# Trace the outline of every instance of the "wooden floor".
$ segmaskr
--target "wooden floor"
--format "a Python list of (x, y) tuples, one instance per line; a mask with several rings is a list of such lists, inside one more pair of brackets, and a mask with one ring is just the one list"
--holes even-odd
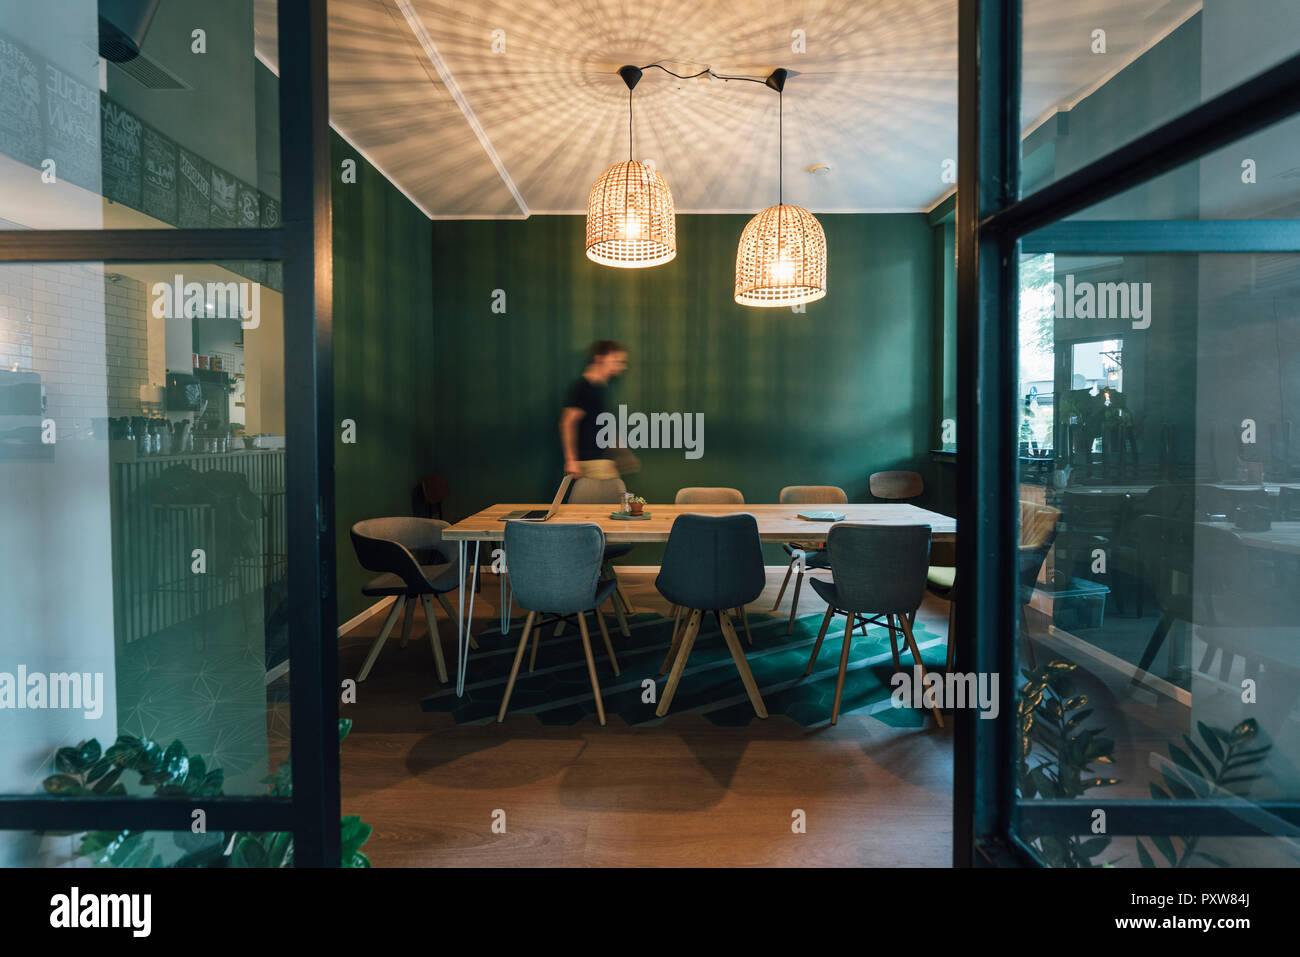
[[(343, 813), (361, 815), (375, 830), (365, 849), (376, 866), (948, 866), (952, 857), (952, 729), (897, 730), (871, 717), (843, 715), (838, 726), (805, 727), (780, 715), (739, 728), (716, 726), (701, 717), (672, 717), (656, 727), (628, 727), (614, 714), (604, 729), (592, 719), (571, 727), (543, 726), (531, 715), (513, 715), (503, 724), (458, 726), (448, 714), (421, 712), (419, 698), (436, 688), (432, 656), (420, 616), (405, 649), (393, 635), (354, 703), (341, 710), (355, 725), (341, 752)], [(383, 620), (376, 615), (340, 641), (340, 675), (353, 678)], [(620, 571), (620, 577), (637, 611), (667, 611), (667, 605), (653, 588), (653, 571)], [(497, 621), (498, 582), (489, 574), (475, 603), (476, 630)], [(947, 604), (928, 598), (918, 617), (935, 633), (946, 633)], [(785, 570), (768, 568), (768, 588), (749, 611), (770, 610)], [(825, 610), (805, 581), (798, 608), (801, 616)], [(454, 626), (438, 614), (450, 667), (454, 661)], [(806, 834), (792, 832), (798, 811), (806, 818)], [(494, 832), (493, 822), (504, 815), (504, 833)], [(781, 609), (788, 616), (789, 591)]]

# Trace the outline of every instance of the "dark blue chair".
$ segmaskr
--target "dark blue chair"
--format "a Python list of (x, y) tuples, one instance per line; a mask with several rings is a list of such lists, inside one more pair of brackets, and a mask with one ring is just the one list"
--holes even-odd
[(668, 655), (674, 662), (656, 713), (660, 717), (666, 715), (696, 639), (704, 613), (713, 612), (757, 716), (767, 718), (767, 712), (727, 610), (745, 605), (758, 598), (766, 581), (757, 523), (752, 515), (743, 513), (723, 516), (681, 514), (672, 525), (656, 586), (663, 597), (686, 612), (686, 627), (675, 633)]
[(615, 591), (616, 581), (599, 579), (605, 548), (604, 533), (594, 523), (542, 524), (511, 521), (506, 523), (504, 534), (505, 555), (514, 598), (528, 612), (497, 719), (503, 722), (531, 631), (551, 621), (576, 618), (580, 634), (600, 724), (605, 726), (606, 720), (585, 615), (589, 611), (595, 612), (614, 673), (619, 676), (620, 671), (604, 620), (597, 608)]
[[(895, 631), (901, 629), (924, 682), (924, 667), (913, 635), (911, 618), (923, 600), (928, 574), (931, 531), (926, 525), (896, 526), (840, 523), (832, 526), (826, 538), (834, 582), (810, 579), (813, 589), (828, 605), (805, 675), (811, 674), (832, 617), (838, 613), (847, 616), (830, 724), (838, 723), (853, 628), (857, 622), (883, 624), (889, 628), (895, 671), (901, 670)], [(933, 711), (940, 727), (944, 726), (937, 706)]]

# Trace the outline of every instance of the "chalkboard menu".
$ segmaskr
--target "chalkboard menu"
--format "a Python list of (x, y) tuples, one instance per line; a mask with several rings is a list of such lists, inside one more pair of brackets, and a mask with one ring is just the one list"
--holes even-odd
[(235, 177), (215, 166), (211, 166), (211, 220), (210, 225), (214, 228), (232, 228), (238, 225), (237, 213), (238, 182)]
[(44, 88), (44, 141), (46, 156), (55, 161), (58, 178), (99, 192), (101, 188), (100, 149), (100, 93), (98, 88), (84, 84), (56, 65), (46, 62)]
[[(170, 225), (190, 229), (221, 228), (275, 228), (281, 226), (281, 203), (197, 154), (187, 150), (106, 95), (0, 31), (0, 153), (39, 170), (46, 159), (54, 160), (57, 181), (74, 183)], [(279, 263), (245, 263), (240, 271), (251, 279), (282, 291), (282, 271)]]
[(142, 147), (143, 159), (142, 176), (141, 211), (168, 224), (177, 225), (177, 145), (150, 127), (144, 126), (142, 136)]
[(206, 228), (210, 225), (211, 195), (211, 163), (181, 147), (178, 147), (178, 210), (177, 225), (181, 228)]
[[(261, 222), (262, 228), (276, 228), (282, 225), (281, 207), (279, 201), (267, 196), (262, 196)], [(264, 264), (266, 276), (265, 282), (268, 287), (277, 291), (283, 291), (283, 270), (281, 262), (269, 262)]]
[(44, 156), (40, 103), (41, 65), (21, 46), (0, 34), (0, 151), (27, 165), (38, 168)]
[(104, 197), (136, 209), (141, 208), (142, 182), (142, 124), (140, 120), (108, 98), (104, 96), (99, 103), (102, 120), (102, 168)]

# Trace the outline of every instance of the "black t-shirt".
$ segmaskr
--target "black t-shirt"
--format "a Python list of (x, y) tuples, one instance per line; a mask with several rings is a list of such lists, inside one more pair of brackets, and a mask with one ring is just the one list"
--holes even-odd
[(605, 410), (605, 386), (593, 384), (583, 375), (569, 388), (565, 402), (565, 408), (580, 408), (584, 414), (577, 424), (577, 458), (582, 461), (587, 461), (605, 458), (607, 452), (597, 446), (596, 439), (598, 431), (597, 417)]

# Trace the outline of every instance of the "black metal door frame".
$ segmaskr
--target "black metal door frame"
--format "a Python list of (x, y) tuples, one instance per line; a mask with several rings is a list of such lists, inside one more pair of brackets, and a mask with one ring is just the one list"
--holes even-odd
[[(0, 232), (0, 262), (203, 262), (276, 260), (283, 261), (286, 447), (289, 631), (292, 674), (290, 692), (292, 799), (235, 796), (205, 799), (203, 806), (211, 830), (293, 831), (296, 866), (339, 866), (340, 822), (333, 469), (332, 268), (326, 9), (324, 0), (278, 0), (280, 150), (283, 226), (264, 229), (53, 230)], [(177, 831), (191, 830), (193, 798), (55, 797), (0, 795), (0, 827), (12, 830), (123, 829)]]
[(1014, 455), (1017, 422), (1013, 389), (1018, 363), (1018, 265), (1021, 252), (1300, 252), (1300, 222), (1129, 222), (1120, 227), (1058, 222), (1067, 216), (1300, 112), (1300, 56), (1295, 56), (1030, 195), (1020, 198), (1020, 0), (959, 0), (959, 169), (957, 198), (958, 310), (958, 563), (963, 595), (957, 610), (957, 632), (973, 639), (957, 645), (956, 670), (992, 672), (1001, 676), (999, 717), (985, 721), (968, 709), (958, 712), (955, 730), (954, 865), (1035, 864), (1039, 862), (1018, 835), (1022, 828), (1042, 833), (1089, 834), (1093, 809), (1106, 811), (1109, 835), (1271, 835), (1300, 833), (1300, 801), (1268, 802), (1102, 800), (1017, 802), (1013, 758), (1017, 732), (1014, 699), (1016, 612), (1015, 576), (1004, 571), (1016, 567), (1018, 473)]

